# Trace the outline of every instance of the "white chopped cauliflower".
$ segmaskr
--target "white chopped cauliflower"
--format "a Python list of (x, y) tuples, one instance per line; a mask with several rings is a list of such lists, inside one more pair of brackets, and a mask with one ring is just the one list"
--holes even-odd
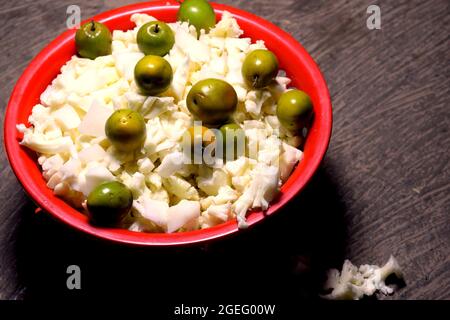
[(152, 199), (147, 197), (142, 197), (139, 199), (134, 201), (133, 206), (137, 212), (141, 215), (143, 219), (147, 219), (165, 230), (167, 229), (167, 221), (168, 219), (167, 214), (169, 206), (166, 202)]
[(278, 193), (280, 185), (279, 174), (279, 169), (274, 166), (268, 166), (259, 162), (250, 174), (252, 179), (248, 187), (244, 191), (241, 197), (234, 203), (233, 207), (238, 219), (239, 226), (245, 229), (246, 225), (245, 216), (249, 208), (260, 208), (263, 210), (267, 210), (270, 202), (273, 200)]
[(294, 167), (298, 162), (302, 160), (303, 155), (302, 151), (289, 145), (289, 144), (283, 142), (281, 148), (281, 154), (279, 159), (280, 163), (279, 162), (280, 170), (280, 177), (282, 182), (287, 180)]
[(84, 176), (85, 177), (85, 181), (80, 191), (87, 197), (92, 190), (98, 185), (104, 182), (108, 182), (116, 180), (110, 171), (106, 168), (102, 166), (97, 166), (95, 167), (89, 168), (86, 172)]
[(105, 124), (107, 120), (114, 110), (106, 106), (101, 102), (97, 100), (93, 100), (91, 105), (80, 124), (78, 128), (79, 134), (87, 135), (94, 137), (106, 136), (105, 131)]
[(328, 294), (322, 297), (326, 299), (337, 300), (360, 300), (364, 295), (369, 296), (373, 295), (377, 291), (378, 291), (385, 295), (393, 294), (393, 289), (385, 284), (386, 279), (390, 274), (395, 274), (397, 278), (403, 278), (403, 274), (397, 260), (391, 255), (388, 261), (384, 266), (380, 267), (376, 265), (361, 265), (359, 268), (352, 264), (349, 260), (345, 260), (341, 273), (336, 269), (332, 269), (328, 271), (327, 280), (324, 286), (324, 290), (333, 290)]
[(167, 232), (171, 233), (183, 227), (190, 227), (189, 224), (195, 226), (200, 215), (200, 205), (198, 201), (192, 201), (182, 200), (177, 204), (170, 207), (167, 212)]
[[(133, 192), (133, 213), (128, 228), (135, 231), (148, 232), (170, 232), (210, 227), (237, 217), (240, 227), (244, 227), (247, 210), (257, 208), (266, 210), (279, 191), (281, 182), (287, 179), (296, 164), (303, 156), (298, 148), (302, 137), (292, 136), (283, 131), (275, 114), (277, 98), (287, 90), (290, 78), (278, 76), (266, 90), (252, 90), (245, 83), (240, 69), (247, 53), (253, 50), (265, 48), (263, 40), (252, 43), (250, 38), (241, 38), (243, 32), (230, 13), (224, 12), (222, 18), (207, 35), (203, 30), (198, 38), (194, 27), (182, 22), (168, 23), (175, 35), (175, 43), (171, 51), (164, 57), (171, 65), (174, 72), (171, 87), (162, 96), (144, 96), (138, 90), (134, 80), (134, 66), (144, 55), (138, 48), (136, 37), (139, 27), (155, 18), (145, 14), (132, 14), (131, 19), (137, 26), (129, 31), (113, 30), (112, 54), (91, 60), (74, 56), (61, 68), (61, 72), (42, 94), (28, 119), (29, 125), (18, 124), (16, 129), (24, 135), (21, 144), (37, 152), (48, 187), (74, 206), (81, 207), (90, 192), (99, 184), (106, 181), (121, 181)], [(218, 78), (229, 82), (236, 91), (239, 103), (233, 119), (245, 132), (248, 154), (233, 161), (218, 160), (209, 165), (186, 164), (181, 143), (185, 132), (194, 122), (186, 106), (186, 96), (194, 83), (206, 78)], [(146, 122), (147, 135), (142, 149), (132, 153), (123, 153), (113, 147), (106, 137), (105, 122), (116, 109), (129, 108), (141, 113)]]

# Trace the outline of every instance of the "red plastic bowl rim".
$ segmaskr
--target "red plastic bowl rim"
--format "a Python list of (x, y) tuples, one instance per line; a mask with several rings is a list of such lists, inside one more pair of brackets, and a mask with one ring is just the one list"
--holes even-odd
[[(64, 42), (73, 41), (73, 30), (68, 30), (57, 37), (34, 58), (19, 79), (11, 95), (6, 111), (4, 127), (4, 138), (7, 156), (15, 174), (26, 191), (40, 208), (67, 224), (91, 235), (117, 242), (135, 245), (145, 245), (160, 246), (190, 244), (214, 239), (234, 233), (239, 230), (236, 221), (229, 221), (211, 228), (187, 232), (167, 234), (142, 233), (119, 229), (106, 229), (96, 228), (68, 213), (55, 202), (55, 200), (44, 195), (40, 189), (27, 173), (26, 168), (22, 162), (19, 154), (21, 146), (18, 144), (15, 117), (20, 99), (33, 74), (39, 70), (42, 61), (55, 52)], [(324, 79), (317, 65), (307, 52), (293, 37), (270, 22), (248, 12), (225, 5), (212, 3), (215, 11), (219, 15), (226, 11), (230, 12), (240, 20), (260, 25), (275, 36), (283, 38), (283, 42), (297, 53), (306, 63), (306, 67), (314, 76), (314, 86), (320, 95), (321, 113), (321, 128), (319, 142), (309, 160), (309, 165), (304, 167), (302, 174), (287, 188), (283, 192), (282, 196), (272, 205), (266, 213), (258, 212), (253, 212), (248, 215), (247, 219), (249, 227), (283, 206), (306, 186), (319, 166), (326, 152), (331, 135), (332, 123), (332, 108), (328, 89)], [(104, 22), (135, 13), (163, 10), (178, 8), (179, 4), (172, 0), (129, 5), (102, 13), (92, 18), (97, 21)]]

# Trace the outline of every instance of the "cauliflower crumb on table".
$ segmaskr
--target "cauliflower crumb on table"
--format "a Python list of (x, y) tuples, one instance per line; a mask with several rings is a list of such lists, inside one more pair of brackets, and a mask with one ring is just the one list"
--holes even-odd
[(385, 295), (393, 294), (394, 289), (386, 285), (385, 280), (389, 275), (394, 274), (399, 278), (403, 278), (403, 273), (396, 259), (391, 255), (388, 261), (384, 266), (380, 267), (376, 265), (361, 265), (359, 268), (352, 264), (349, 260), (345, 260), (341, 273), (336, 269), (332, 269), (328, 271), (327, 280), (324, 287), (325, 290), (333, 290), (328, 294), (321, 297), (332, 300), (358, 300), (365, 296), (371, 296), (377, 291), (378, 291)]

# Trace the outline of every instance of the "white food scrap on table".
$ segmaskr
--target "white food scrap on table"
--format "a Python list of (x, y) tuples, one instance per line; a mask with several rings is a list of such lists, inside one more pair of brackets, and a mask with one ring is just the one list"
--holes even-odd
[(385, 295), (393, 294), (393, 288), (386, 285), (385, 281), (388, 276), (392, 274), (395, 274), (397, 278), (403, 278), (403, 274), (397, 260), (391, 255), (388, 261), (384, 266), (380, 267), (376, 265), (361, 265), (359, 268), (352, 264), (349, 260), (345, 260), (341, 273), (336, 269), (332, 269), (328, 271), (327, 280), (324, 286), (324, 290), (333, 290), (328, 294), (321, 297), (332, 300), (358, 300), (365, 296), (371, 296), (377, 291), (378, 291)]

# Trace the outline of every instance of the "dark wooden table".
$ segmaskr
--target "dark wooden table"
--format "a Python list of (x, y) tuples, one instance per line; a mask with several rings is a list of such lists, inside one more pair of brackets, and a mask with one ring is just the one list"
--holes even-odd
[[(237, 236), (207, 245), (169, 249), (135, 248), (110, 244), (84, 236), (42, 214), (35, 214), (33, 204), (25, 194), (11, 171), (3, 150), (0, 154), (1, 181), (0, 200), (0, 299), (113, 296), (136, 296), (138, 291), (151, 298), (166, 296), (175, 301), (219, 299), (224, 285), (240, 297), (279, 297), (284, 291), (296, 298), (315, 298), (326, 268), (340, 266), (346, 257), (358, 264), (367, 263), (382, 264), (394, 253), (405, 272), (406, 285), (389, 299), (450, 299), (450, 185), (449, 144), (450, 70), (449, 41), (450, 27), (449, 0), (348, 1), (342, 0), (228, 1), (223, 2), (255, 13), (275, 23), (297, 38), (319, 64), (327, 80), (333, 101), (334, 123), (330, 147), (322, 166), (309, 186), (284, 212)], [(21, 0), (20, 4), (9, 1), (0, 2), (0, 18), (2, 22), (0, 54), (0, 80), (1, 122), (13, 85), (32, 58), (52, 39), (65, 30), (66, 6), (76, 3), (81, 7), (83, 18), (135, 1), (63, 0)], [(66, 290), (66, 267), (71, 264), (80, 265), (82, 272), (82, 291)], [(366, 28), (367, 8), (373, 1), (381, 7), (381, 31)], [(190, 294), (196, 287), (203, 293)]]

